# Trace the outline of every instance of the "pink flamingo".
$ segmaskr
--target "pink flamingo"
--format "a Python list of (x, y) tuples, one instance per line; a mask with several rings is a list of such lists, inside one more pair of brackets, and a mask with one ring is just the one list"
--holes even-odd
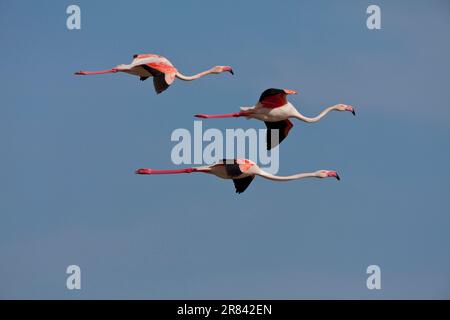
[(145, 168), (136, 170), (136, 174), (173, 174), (199, 172), (211, 174), (224, 179), (232, 179), (235, 185), (236, 193), (240, 193), (244, 192), (256, 176), (260, 176), (264, 178), (276, 181), (285, 181), (296, 180), (310, 177), (321, 178), (334, 177), (338, 180), (341, 180), (337, 172), (332, 170), (319, 170), (315, 172), (307, 173), (301, 173), (288, 176), (279, 176), (273, 175), (264, 171), (253, 162), (246, 159), (235, 159), (233, 160), (223, 160), (215, 164), (209, 166), (195, 167), (171, 170), (156, 170)]
[[(293, 124), (288, 118), (293, 118), (310, 123), (317, 122), (323, 118), (326, 114), (333, 110), (340, 111), (348, 111), (355, 115), (355, 109), (351, 106), (343, 104), (338, 104), (327, 108), (322, 111), (315, 117), (310, 118), (303, 115), (287, 100), (287, 95), (298, 93), (294, 90), (282, 89), (276, 89), (272, 88), (266, 90), (262, 93), (258, 102), (254, 107), (242, 107), (240, 112), (225, 114), (214, 115), (200, 114), (194, 116), (201, 118), (216, 118), (245, 117), (248, 119), (254, 118), (265, 122), (267, 129), (267, 133), (266, 137), (267, 143), (267, 150), (274, 148), (286, 138)], [(278, 130), (279, 139), (272, 139), (274, 132), (271, 130)]]
[(194, 80), (210, 74), (216, 74), (224, 72), (229, 72), (234, 75), (232, 68), (229, 66), (216, 66), (192, 76), (188, 76), (184, 75), (177, 70), (168, 59), (162, 56), (154, 54), (136, 54), (132, 57), (134, 58), (130, 65), (121, 64), (112, 69), (96, 71), (79, 71), (74, 74), (77, 75), (87, 75), (111, 73), (123, 72), (133, 75), (139, 76), (141, 81), (143, 81), (153, 76), (153, 82), (156, 93), (159, 94), (168, 88), (176, 78), (186, 81)]

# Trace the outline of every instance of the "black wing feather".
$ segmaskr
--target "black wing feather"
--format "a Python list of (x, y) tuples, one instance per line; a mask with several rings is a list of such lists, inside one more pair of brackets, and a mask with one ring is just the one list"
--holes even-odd
[(238, 179), (233, 179), (233, 182), (235, 186), (236, 192), (237, 193), (242, 193), (246, 190), (253, 180), (254, 178), (254, 176), (249, 176), (244, 178)]
[(169, 86), (165, 80), (165, 76), (164, 75), (160, 75), (153, 78), (153, 82), (156, 93), (158, 94), (166, 90)]
[(225, 167), (225, 169), (227, 173), (230, 177), (235, 177), (239, 176), (243, 173), (240, 169), (239, 164), (238, 165), (236, 159), (224, 159), (222, 160)]
[[(290, 130), (293, 126), (292, 122), (289, 119), (281, 121), (275, 122), (265, 122), (267, 129), (266, 138), (267, 146), (267, 150), (270, 150), (275, 147), (279, 144), (287, 137)], [(272, 143), (272, 135), (273, 131), (271, 130), (278, 130), (279, 134), (279, 141), (273, 141)]]
[(143, 68), (153, 76), (153, 80), (154, 88), (157, 94), (158, 94), (166, 90), (169, 86), (165, 80), (165, 74), (159, 71), (152, 68), (145, 64), (142, 64), (141, 67)]
[(284, 90), (280, 89), (271, 88), (266, 90), (261, 94), (259, 101), (260, 102), (261, 102), (266, 98), (270, 96), (271, 96), (279, 94), (285, 94)]
[(160, 72), (159, 71), (152, 68), (145, 64), (140, 64), (142, 65), (138, 65), (141, 67), (151, 74), (153, 76), (157, 76), (162, 73)]

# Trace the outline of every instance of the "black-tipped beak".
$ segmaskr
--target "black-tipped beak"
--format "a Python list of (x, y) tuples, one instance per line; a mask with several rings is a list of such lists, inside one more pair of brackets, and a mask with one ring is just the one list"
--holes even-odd
[(234, 74), (234, 73), (232, 69), (230, 69), (229, 71), (233, 76)]
[(354, 109), (353, 108), (352, 113), (355, 117), (356, 115), (356, 113)]
[(339, 181), (340, 181), (340, 177), (337, 173), (336, 175), (336, 179)]

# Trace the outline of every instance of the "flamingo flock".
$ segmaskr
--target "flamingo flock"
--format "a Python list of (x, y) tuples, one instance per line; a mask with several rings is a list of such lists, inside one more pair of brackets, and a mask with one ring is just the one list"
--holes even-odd
[[(224, 114), (196, 114), (195, 117), (207, 119), (215, 118), (245, 117), (249, 119), (256, 119), (264, 122), (267, 128), (266, 140), (267, 144), (267, 150), (274, 148), (286, 138), (294, 125), (289, 119), (295, 119), (309, 123), (319, 122), (326, 114), (332, 111), (346, 111), (356, 115), (354, 107), (346, 104), (337, 104), (324, 109), (316, 117), (308, 117), (300, 113), (287, 99), (288, 95), (298, 94), (296, 90), (270, 88), (264, 91), (255, 105), (250, 107), (242, 107), (239, 112)], [(255, 163), (247, 159), (225, 159), (212, 165), (168, 170), (156, 170), (148, 168), (142, 168), (135, 171), (136, 174), (143, 175), (174, 174), (200, 172), (214, 175), (220, 178), (233, 180), (236, 193), (242, 193), (247, 189), (256, 176), (275, 181), (287, 181), (308, 178), (322, 178), (333, 177), (340, 180), (338, 173), (334, 170), (320, 170), (313, 172), (296, 174), (288, 176), (277, 176), (264, 171)], [(121, 64), (111, 69), (95, 71), (78, 71), (74, 75), (90, 75), (123, 72), (140, 77), (143, 82), (152, 76), (155, 90), (157, 94), (163, 92), (174, 82), (175, 78), (186, 81), (196, 80), (209, 74), (217, 74), (225, 72), (234, 73), (230, 66), (216, 66), (192, 76), (186, 76), (179, 72), (166, 57), (155, 54), (134, 54), (131, 64)]]

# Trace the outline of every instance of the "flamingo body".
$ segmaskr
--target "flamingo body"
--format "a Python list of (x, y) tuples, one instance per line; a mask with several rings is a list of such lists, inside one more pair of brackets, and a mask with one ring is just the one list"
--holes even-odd
[(138, 76), (142, 82), (153, 76), (154, 87), (157, 94), (158, 94), (166, 90), (174, 81), (176, 77), (182, 80), (188, 81), (197, 79), (211, 73), (219, 73), (227, 71), (233, 74), (232, 68), (228, 66), (217, 66), (193, 76), (186, 76), (180, 73), (167, 58), (156, 54), (135, 54), (131, 63), (129, 64), (121, 64), (112, 69), (97, 71), (79, 71), (74, 74), (79, 75), (86, 75), (112, 73), (122, 72), (133, 75)]
[[(287, 96), (293, 94), (297, 94), (297, 91), (285, 89), (277, 89), (271, 88), (266, 90), (262, 93), (258, 102), (253, 107), (242, 107), (240, 112), (218, 115), (197, 114), (196, 117), (203, 118), (216, 118), (245, 117), (248, 119), (257, 119), (265, 122), (267, 129), (266, 142), (267, 140), (267, 150), (271, 150), (286, 138), (294, 124), (288, 119), (293, 118), (306, 122), (317, 122), (326, 114), (332, 110), (343, 111), (349, 111), (355, 116), (355, 111), (353, 107), (348, 105), (340, 104), (327, 108), (320, 113), (317, 117), (310, 118), (303, 115), (287, 100)], [(275, 134), (274, 130), (278, 130), (278, 140), (272, 139)]]
[(330, 170), (321, 170), (309, 173), (301, 173), (289, 176), (276, 176), (266, 172), (253, 162), (247, 159), (235, 159), (227, 160), (225, 159), (215, 164), (208, 166), (170, 170), (157, 170), (145, 168), (136, 170), (136, 174), (146, 175), (151, 174), (173, 174), (186, 173), (201, 172), (211, 174), (223, 179), (232, 179), (237, 193), (241, 193), (245, 191), (257, 175), (267, 179), (277, 181), (285, 181), (296, 180), (304, 178), (313, 177), (319, 178), (334, 177), (340, 181), (340, 178), (336, 171)]

